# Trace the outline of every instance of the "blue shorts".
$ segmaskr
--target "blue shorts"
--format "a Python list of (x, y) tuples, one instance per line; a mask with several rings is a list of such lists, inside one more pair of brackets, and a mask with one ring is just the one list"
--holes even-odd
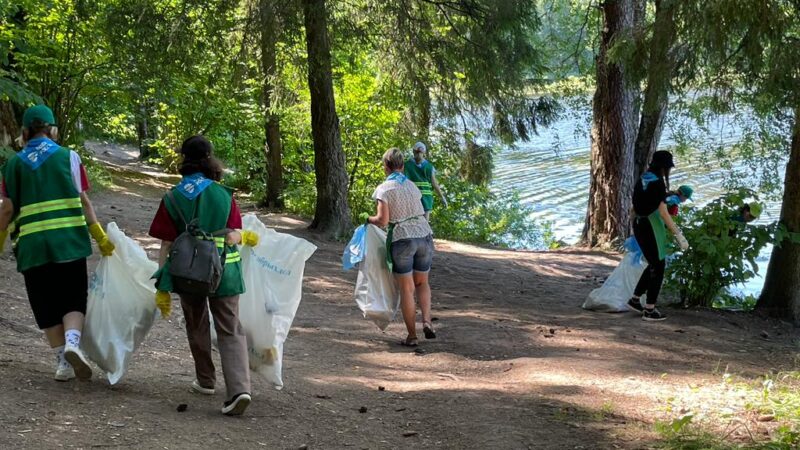
[(432, 266), (433, 248), (432, 235), (422, 238), (418, 238), (404, 239), (396, 241), (391, 244), (391, 249), (393, 264), (392, 273), (400, 275), (410, 274), (412, 271), (417, 272), (428, 272)]

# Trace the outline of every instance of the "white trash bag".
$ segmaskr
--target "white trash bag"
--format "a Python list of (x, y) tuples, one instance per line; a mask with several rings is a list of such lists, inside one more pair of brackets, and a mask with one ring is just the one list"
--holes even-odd
[[(601, 287), (591, 291), (588, 297), (582, 306), (584, 309), (605, 312), (628, 312), (627, 302), (632, 296), (637, 283), (648, 264), (640, 253), (627, 252), (619, 264), (605, 281)], [(641, 299), (643, 303), (646, 298), (646, 293)]]
[[(315, 245), (303, 239), (269, 229), (253, 213), (243, 216), (243, 229), (254, 232), (259, 235), (259, 245), (255, 247), (242, 246), (240, 250), (242, 258), (242, 270), (246, 291), (239, 299), (239, 319), (247, 336), (250, 369), (266, 378), (277, 389), (283, 388), (282, 371), (283, 347), (302, 297), (302, 285), (305, 263), (317, 249)], [(216, 342), (216, 334), (212, 325), (212, 339)]]
[(85, 354), (105, 372), (110, 384), (115, 384), (124, 376), (133, 354), (145, 338), (159, 314), (154, 298), (156, 290), (151, 276), (158, 268), (157, 263), (150, 260), (139, 244), (126, 236), (114, 222), (107, 224), (107, 235), (116, 248), (112, 256), (102, 258), (91, 277), (89, 289), (86, 318), (81, 343), (81, 347)]
[(380, 330), (384, 331), (395, 318), (400, 302), (400, 292), (386, 262), (386, 233), (378, 227), (373, 225), (367, 225), (365, 254), (363, 259), (358, 265), (358, 273), (354, 295), (356, 302), (366, 318), (374, 322)]

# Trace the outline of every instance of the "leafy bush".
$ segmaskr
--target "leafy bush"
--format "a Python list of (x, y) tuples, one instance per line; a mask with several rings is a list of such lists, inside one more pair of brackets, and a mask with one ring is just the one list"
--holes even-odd
[(714, 305), (715, 299), (722, 295), (722, 303), (729, 305), (736, 302), (726, 294), (721, 294), (724, 288), (753, 278), (758, 272), (759, 268), (755, 260), (764, 246), (773, 241), (773, 237), (778, 229), (776, 224), (766, 225), (747, 224), (734, 220), (747, 198), (754, 198), (753, 192), (742, 189), (735, 192), (727, 194), (703, 207), (688, 209), (677, 219), (691, 248), (673, 260), (668, 267), (667, 279), (670, 288), (679, 292), (683, 301), (691, 306), (709, 307)]
[(550, 248), (555, 240), (549, 223), (536, 224), (531, 217), (532, 209), (521, 205), (517, 192), (498, 194), (490, 192), (488, 188), (474, 185), (455, 176), (438, 179), (448, 194), (449, 208), (441, 208), (437, 203), (431, 215), (432, 226), (436, 237), (471, 243), (486, 243), (502, 247), (525, 248)]

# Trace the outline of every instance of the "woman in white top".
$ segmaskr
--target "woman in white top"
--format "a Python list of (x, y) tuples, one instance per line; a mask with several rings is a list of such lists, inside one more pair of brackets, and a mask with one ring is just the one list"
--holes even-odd
[(405, 159), (401, 151), (392, 147), (383, 154), (383, 164), (387, 179), (377, 187), (373, 195), (377, 205), (377, 214), (367, 218), (367, 222), (381, 227), (389, 226), (387, 242), (391, 256), (392, 270), (401, 292), (401, 311), (409, 334), (402, 344), (409, 346), (417, 346), (416, 320), (415, 291), (422, 313), (423, 331), (426, 339), (434, 339), (436, 335), (431, 323), (431, 293), (428, 277), (432, 262), (433, 250), (432, 232), (429, 223), (425, 218), (421, 198), (421, 193), (414, 183), (408, 180), (403, 172)]

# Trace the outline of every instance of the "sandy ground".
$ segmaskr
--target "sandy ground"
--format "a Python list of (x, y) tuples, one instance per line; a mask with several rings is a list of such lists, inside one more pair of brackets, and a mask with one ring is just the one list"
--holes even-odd
[[(601, 314), (579, 309), (589, 290), (599, 286), (619, 260), (618, 256), (577, 250), (550, 252), (516, 252), (487, 249), (438, 240), (431, 279), (438, 340), (422, 341), (418, 352), (397, 345), (405, 335), (402, 323), (393, 323), (384, 334), (362, 317), (353, 300), (355, 273), (341, 271), (340, 257), (343, 243), (325, 241), (306, 230), (306, 222), (289, 216), (259, 214), (269, 226), (307, 239), (319, 247), (306, 266), (304, 295), (285, 348), (284, 390), (278, 392), (253, 375), (254, 402), (243, 418), (221, 417), (222, 391), (209, 398), (188, 392), (194, 372), (177, 301), (171, 319), (158, 322), (137, 354), (125, 378), (112, 387), (97, 373), (91, 382), (52, 382), (54, 358), (30, 312), (22, 279), (8, 250), (0, 258), (0, 448), (275, 448), (511, 448), (568, 449), (653, 448), (660, 438), (653, 430), (655, 420), (670, 420), (690, 411), (700, 418), (725, 405), (741, 420), (748, 420), (724, 379), (725, 373), (754, 379), (770, 371), (797, 369), (798, 332), (789, 325), (744, 314), (714, 311), (668, 310), (668, 321), (648, 324), (633, 314)], [(158, 243), (145, 235), (161, 194), (173, 177), (154, 177), (153, 168), (142, 169), (126, 152), (113, 153), (113, 146), (98, 147), (98, 157), (108, 163), (117, 187), (92, 195), (101, 223), (113, 221), (144, 246), (155, 260)], [(746, 430), (763, 439), (776, 424), (751, 421)], [(180, 403), (189, 405), (185, 413), (175, 410)]]

